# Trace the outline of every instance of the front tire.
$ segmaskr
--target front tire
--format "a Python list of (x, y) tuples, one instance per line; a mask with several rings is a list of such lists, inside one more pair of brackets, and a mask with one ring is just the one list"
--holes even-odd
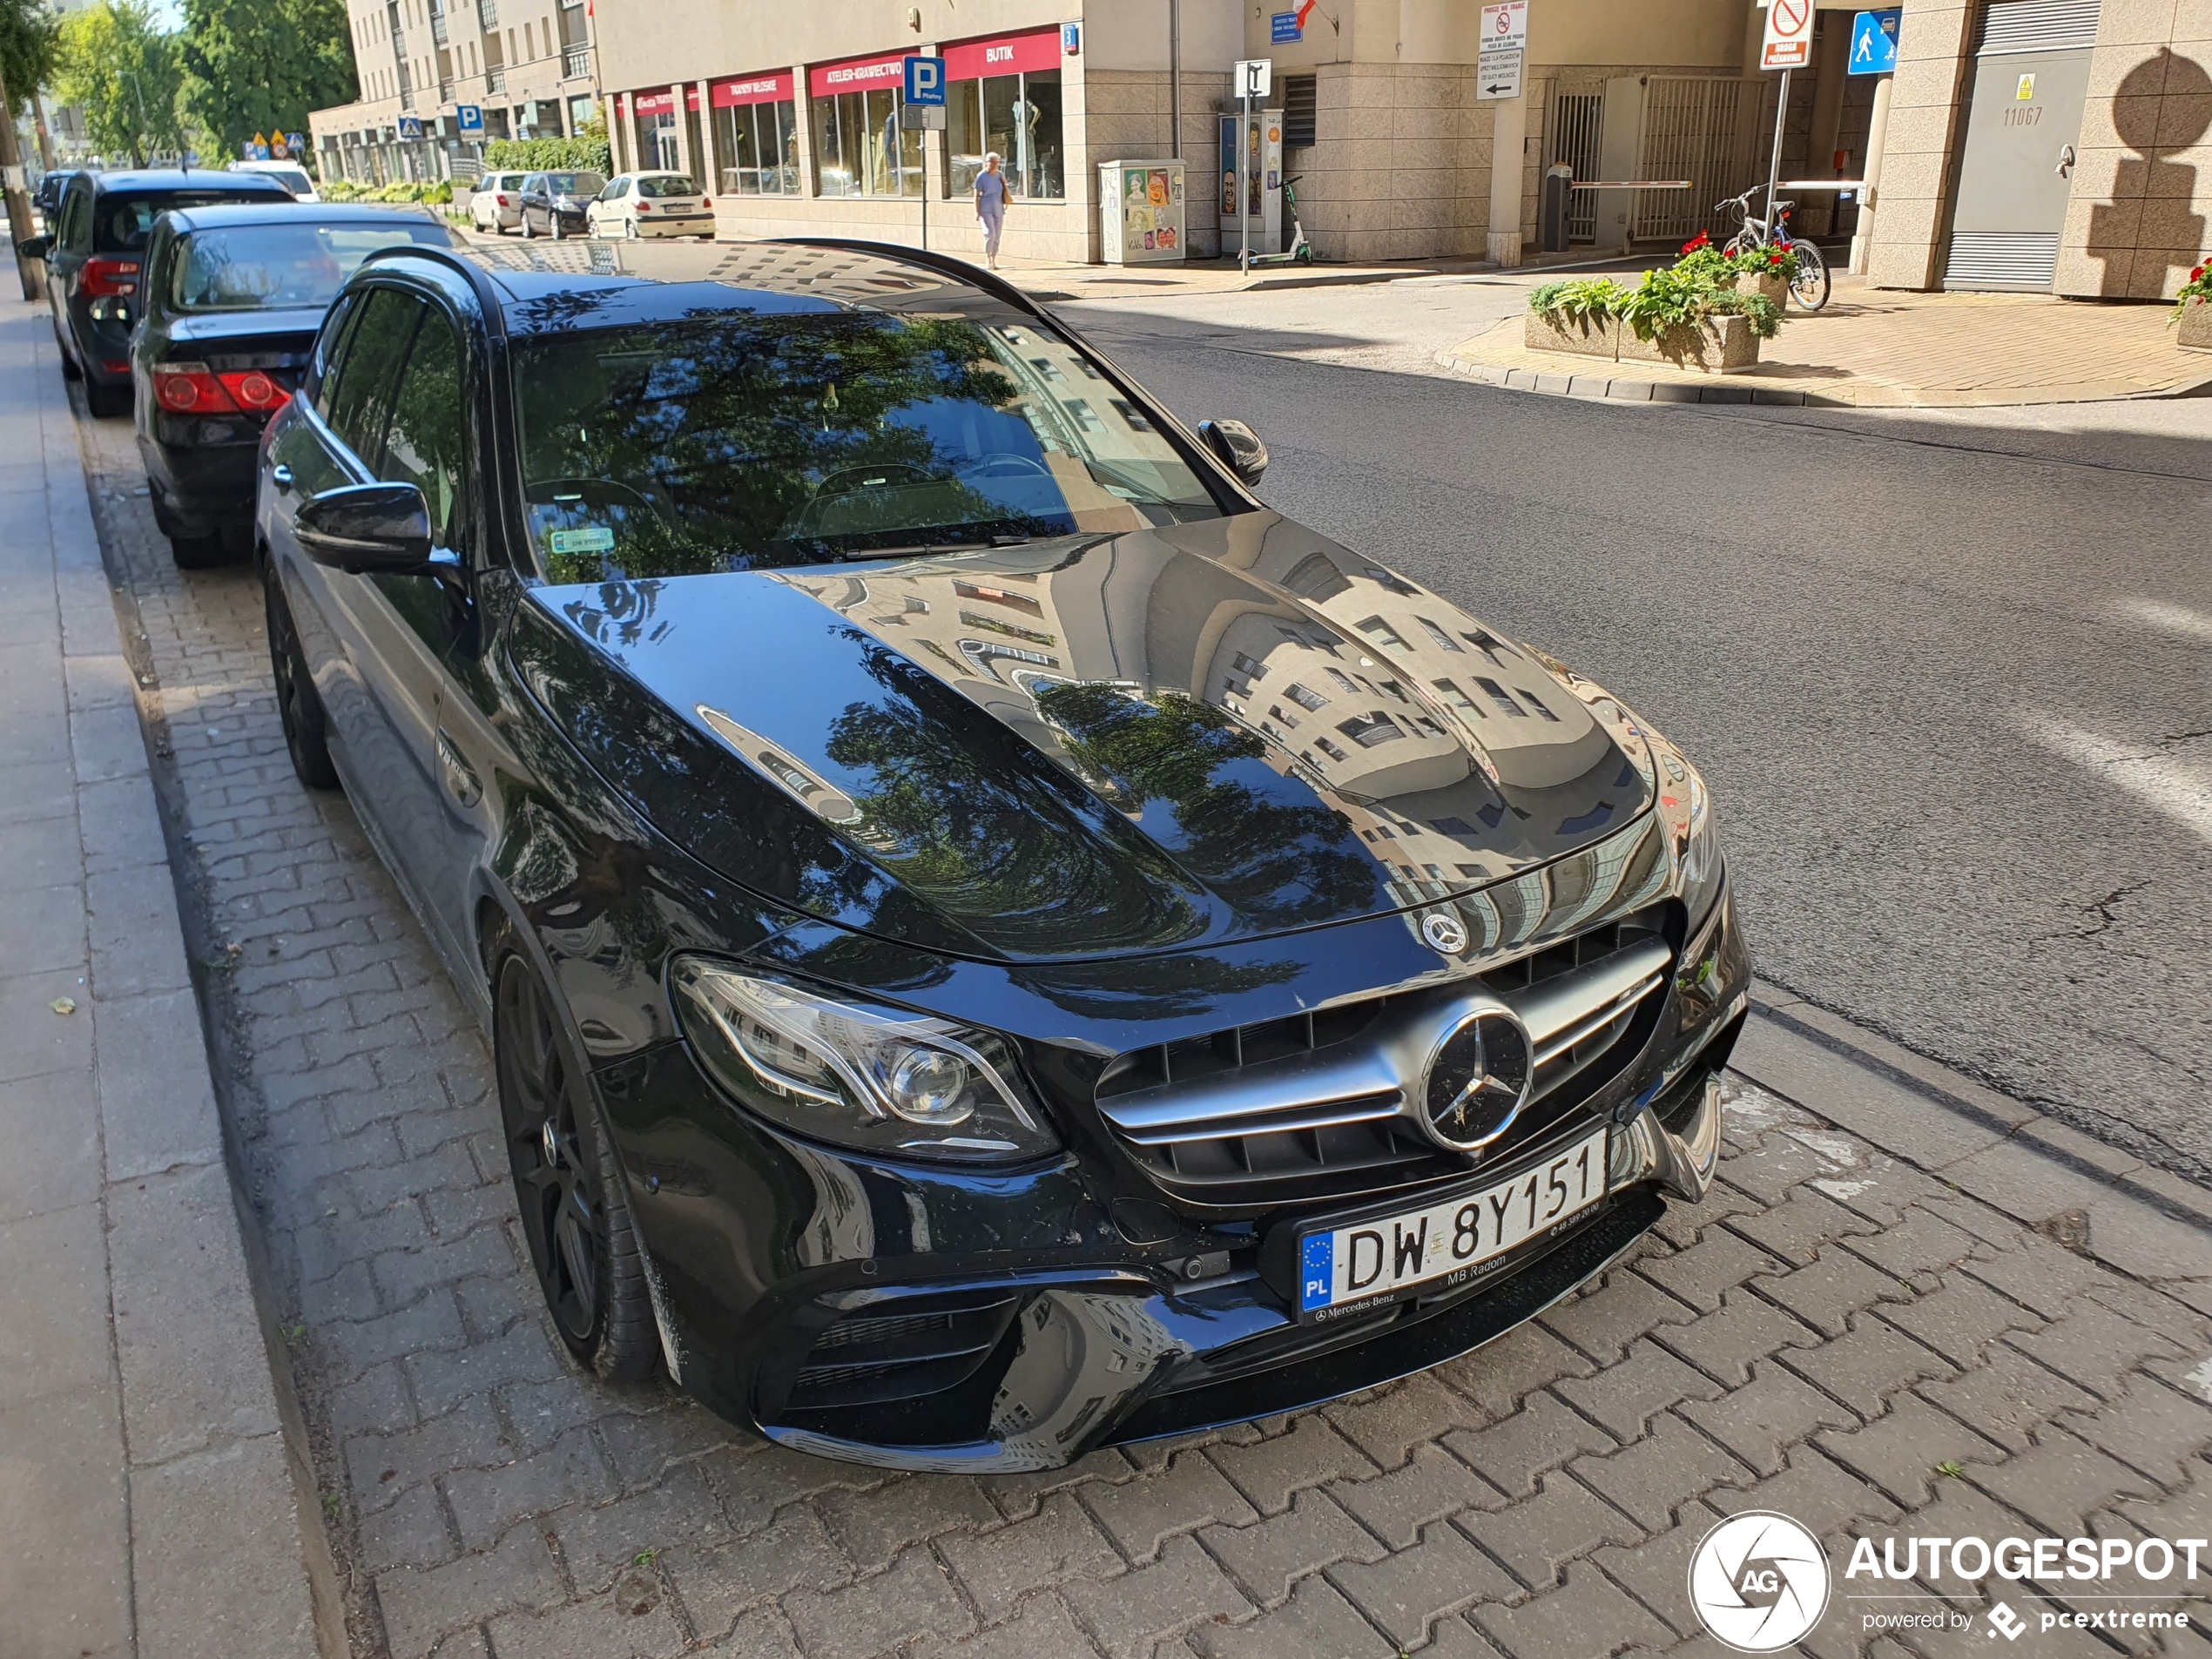
[(329, 752), (327, 720), (299, 642), (273, 560), (264, 563), (263, 576), (268, 643), (280, 722), (296, 776), (310, 789), (327, 790), (337, 788), (341, 781)]
[(659, 1353), (657, 1329), (646, 1287), (643, 1258), (611, 1145), (604, 1130), (585, 1077), (571, 1066), (556, 1004), (534, 968), (511, 947), (499, 960), (494, 979), (494, 1047), (502, 1115), (524, 1234), (546, 1302), (564, 1344), (579, 1362), (609, 1381), (634, 1381), (649, 1375)]
[(1799, 262), (1797, 273), (1790, 285), (1791, 294), (1807, 312), (1817, 312), (1827, 303), (1831, 293), (1831, 278), (1824, 259), (1811, 243), (1800, 241), (1792, 245)]
[(520, 226), (523, 238), (526, 240), (536, 239), (536, 231), (529, 212), (526, 208), (521, 215)]

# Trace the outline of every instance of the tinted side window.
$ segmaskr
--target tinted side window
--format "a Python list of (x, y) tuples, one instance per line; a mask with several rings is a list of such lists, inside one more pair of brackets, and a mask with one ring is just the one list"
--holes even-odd
[(377, 471), (383, 480), (416, 484), (427, 500), (435, 544), (458, 550), (465, 548), (468, 489), (466, 404), (460, 342), (452, 323), (437, 310), (426, 311), (394, 398), (384, 458)]
[(371, 288), (362, 303), (361, 320), (354, 325), (345, 346), (346, 355), (336, 388), (330, 396), (327, 419), (341, 440), (372, 470), (380, 462), (392, 388), (424, 307), (419, 300), (394, 289)]
[(327, 421), (344, 354), (346, 337), (362, 309), (358, 294), (345, 294), (335, 303), (318, 337), (309, 370), (314, 388), (310, 399), (313, 408)]
[(82, 253), (89, 251), (89, 231), (91, 204), (91, 192), (88, 185), (80, 185), (70, 192), (64, 209), (61, 230), (62, 246), (71, 253)]

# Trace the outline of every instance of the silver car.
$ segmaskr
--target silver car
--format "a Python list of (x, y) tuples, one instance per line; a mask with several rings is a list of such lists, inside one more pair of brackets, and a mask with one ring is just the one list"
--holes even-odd
[(469, 206), (475, 229), (502, 235), (521, 224), (521, 192), (525, 174), (518, 171), (484, 174), (473, 192)]

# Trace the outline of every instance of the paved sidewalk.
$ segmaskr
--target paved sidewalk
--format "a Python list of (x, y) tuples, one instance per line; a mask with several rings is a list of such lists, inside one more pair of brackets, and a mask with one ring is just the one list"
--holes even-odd
[[(2202, 1195), (1785, 997), (1763, 1007), (1737, 1057), (1721, 1184), (1590, 1291), (1476, 1355), (1349, 1400), (1220, 1433), (1102, 1453), (1054, 1475), (975, 1480), (893, 1475), (777, 1451), (658, 1386), (612, 1388), (576, 1373), (550, 1334), (517, 1238), (484, 1045), (340, 796), (309, 796), (291, 778), (269, 691), (258, 590), (245, 569), (178, 573), (152, 532), (124, 423), (88, 423), (106, 545), (143, 618), (190, 850), (185, 883), (206, 936), (237, 965), (208, 982), (238, 1064), (222, 1082), (241, 1129), (282, 1319), (303, 1331), (294, 1359), (345, 1581), (354, 1654), (469, 1659), (548, 1656), (1166, 1656), (1578, 1659), (1624, 1652), (1716, 1656), (1685, 1599), (1690, 1550), (1720, 1515), (1777, 1509), (1812, 1526), (1833, 1550), (1837, 1595), (1806, 1652), (1891, 1659), (1993, 1652), (1984, 1612), (1999, 1596), (2031, 1622), (2101, 1604), (2080, 1585), (1844, 1581), (1853, 1536), (2212, 1535), (2212, 1238)], [(2212, 1618), (2212, 1580), (2116, 1582), (2142, 1607)], [(1970, 1629), (1871, 1633), (1864, 1618), (1895, 1608), (1959, 1611)], [(2195, 1635), (2116, 1637), (2126, 1651), (2212, 1656)], [(2028, 1644), (2035, 1655), (2114, 1653), (2088, 1635), (2054, 1632)]]
[(0, 1639), (3, 1659), (290, 1659), (316, 1652), (294, 1480), (256, 1313), (138, 713), (90, 510), (75, 429), (44, 307), (0, 302)]
[(1695, 401), (1874, 408), (1969, 408), (2183, 395), (2212, 385), (2212, 354), (2178, 347), (2167, 306), (2065, 300), (2038, 295), (1990, 293), (1914, 293), (1869, 288), (1862, 279), (1838, 275), (1829, 307), (1813, 314), (1791, 306), (1778, 338), (1764, 342), (1757, 368), (1722, 376), (1659, 365), (1624, 364), (1525, 347), (1523, 317), (1510, 317), (1438, 355), (1439, 365), (1488, 384), (1574, 396), (1600, 396), (1640, 401)]

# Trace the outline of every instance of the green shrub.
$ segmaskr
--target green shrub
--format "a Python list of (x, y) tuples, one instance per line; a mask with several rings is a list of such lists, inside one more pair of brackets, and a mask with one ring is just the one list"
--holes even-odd
[(1717, 314), (1745, 315), (1754, 334), (1762, 340), (1774, 338), (1782, 322), (1782, 309), (1762, 294), (1737, 293), (1734, 284), (1746, 264), (1730, 259), (1702, 235), (1687, 245), (1675, 265), (1646, 272), (1640, 285), (1632, 290), (1608, 278), (1563, 280), (1543, 284), (1530, 292), (1527, 308), (1538, 314), (1579, 321), (1618, 318), (1646, 341), (1675, 327), (1695, 324)]

